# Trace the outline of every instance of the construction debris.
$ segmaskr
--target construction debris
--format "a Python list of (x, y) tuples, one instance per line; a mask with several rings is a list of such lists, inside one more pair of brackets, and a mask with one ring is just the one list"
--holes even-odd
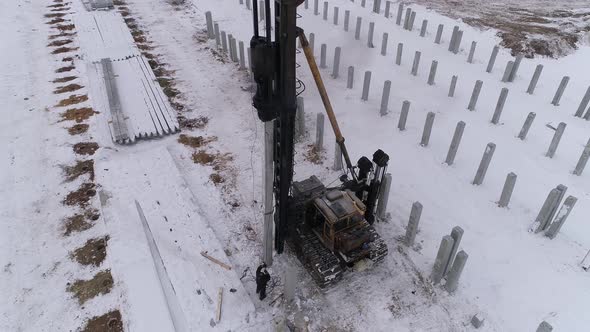
[(471, 322), (471, 324), (477, 329), (481, 327), (483, 324), (485, 319), (481, 318), (480, 314), (476, 314), (472, 317)]
[(284, 293), (280, 293), (282, 294), (279, 294), (276, 298), (272, 300), (269, 304), (271, 306), (281, 298), (284, 296)]
[(215, 263), (228, 270), (231, 270), (231, 267), (228, 265), (211, 256), (207, 254), (207, 251), (202, 251), (201, 254), (204, 257)]
[(217, 306), (216, 321), (219, 322), (221, 317), (222, 300), (223, 294), (223, 288), (220, 287), (218, 291), (218, 301)]

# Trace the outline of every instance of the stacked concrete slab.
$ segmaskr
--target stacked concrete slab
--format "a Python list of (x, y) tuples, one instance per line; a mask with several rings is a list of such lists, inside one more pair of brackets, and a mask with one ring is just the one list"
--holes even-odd
[(90, 0), (90, 5), (93, 11), (94, 10), (99, 10), (112, 9), (114, 8), (113, 1), (111, 0)]
[(87, 62), (91, 93), (97, 98), (93, 98), (94, 108), (103, 110), (110, 115), (107, 119), (113, 141), (119, 144), (130, 144), (139, 139), (160, 137), (176, 133), (180, 130), (175, 113), (162, 89), (158, 83), (155, 75), (147, 60), (136, 47), (128, 28), (120, 18), (119, 14), (113, 11), (91, 11), (77, 15), (75, 23), (80, 34), (84, 34), (87, 38), (80, 38), (83, 57)]
[(120, 144), (128, 143), (130, 140), (129, 133), (121, 107), (120, 100), (111, 60), (106, 58), (101, 60), (100, 64), (101, 74), (103, 78), (112, 119), (110, 123), (111, 130), (114, 141)]

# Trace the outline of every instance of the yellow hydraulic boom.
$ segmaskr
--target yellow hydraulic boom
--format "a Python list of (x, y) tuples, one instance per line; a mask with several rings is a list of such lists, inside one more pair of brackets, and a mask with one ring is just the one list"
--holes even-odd
[(303, 30), (299, 30), (298, 35), (306, 58), (319, 92), (329, 120), (335, 135), (337, 144), (339, 145), (341, 153), (344, 157), (347, 169), (349, 170), (354, 180), (356, 180), (356, 176), (345, 145), (345, 140), (341, 132), (333, 109), (327, 92), (322, 79), (313, 54), (308, 41)]

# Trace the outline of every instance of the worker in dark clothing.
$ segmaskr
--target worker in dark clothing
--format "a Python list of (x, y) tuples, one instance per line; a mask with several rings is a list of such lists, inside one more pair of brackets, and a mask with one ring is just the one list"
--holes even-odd
[(264, 263), (257, 268), (256, 273), (256, 283), (257, 287), (256, 292), (259, 296), (260, 300), (263, 300), (266, 296), (266, 288), (267, 284), (270, 279), (270, 275), (266, 269), (266, 264)]

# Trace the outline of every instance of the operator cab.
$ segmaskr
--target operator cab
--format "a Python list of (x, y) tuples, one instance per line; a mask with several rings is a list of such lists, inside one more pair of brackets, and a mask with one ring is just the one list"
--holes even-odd
[(325, 246), (347, 264), (353, 263), (362, 257), (367, 256), (369, 249), (369, 244), (372, 240), (371, 232), (368, 230), (369, 223), (365, 220), (364, 215), (366, 208), (362, 201), (350, 190), (329, 189), (313, 199), (307, 207), (305, 222), (317, 236)]

